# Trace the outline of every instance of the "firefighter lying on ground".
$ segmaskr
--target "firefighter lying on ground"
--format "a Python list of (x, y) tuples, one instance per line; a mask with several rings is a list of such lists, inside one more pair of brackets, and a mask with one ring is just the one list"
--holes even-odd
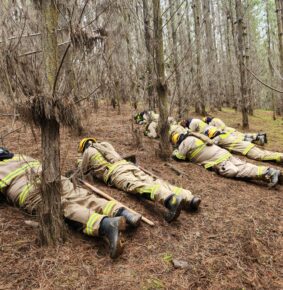
[(182, 121), (180, 123), (183, 127), (187, 128), (192, 132), (198, 132), (207, 136), (213, 141), (213, 143), (231, 152), (243, 155), (251, 159), (259, 161), (268, 161), (280, 163), (283, 163), (283, 153), (275, 152), (264, 150), (258, 147), (254, 144), (250, 142), (245, 140), (244, 134), (237, 132), (230, 131), (228, 132), (219, 130), (215, 127), (208, 125), (199, 119), (194, 118), (190, 118)]
[(159, 203), (165, 206), (168, 210), (164, 218), (169, 222), (177, 219), (182, 209), (190, 211), (197, 210), (201, 201), (199, 197), (194, 197), (190, 191), (171, 185), (163, 180), (157, 179), (147, 174), (137, 166), (125, 160), (118, 154), (110, 143), (106, 142), (97, 142), (95, 138), (85, 138), (79, 143), (78, 152), (83, 154), (82, 156), (82, 160), (79, 164), (83, 176), (89, 174), (95, 178), (103, 181), (107, 184), (129, 193), (139, 195), (151, 200)]
[(274, 187), (279, 181), (282, 182), (282, 177), (280, 171), (271, 167), (259, 166), (243, 161), (231, 155), (231, 153), (224, 149), (217, 146), (207, 137), (198, 133), (189, 133), (189, 131), (181, 126), (177, 125), (170, 126), (170, 140), (175, 149), (173, 152), (173, 157), (178, 160), (187, 160), (200, 165), (207, 169), (212, 169), (220, 175), (225, 177), (258, 180), (262, 180), (268, 182), (269, 187)]
[[(228, 132), (235, 132), (242, 133), (240, 132), (239, 132), (235, 129), (231, 127), (226, 126), (226, 124), (219, 118), (217, 118), (208, 116), (203, 118), (203, 121), (209, 125), (217, 128), (218, 130)], [(267, 134), (265, 133), (260, 132), (258, 133), (243, 133), (245, 137), (244, 141), (248, 141), (262, 146), (266, 143), (267, 143)]]
[[(159, 114), (157, 114), (152, 111), (145, 111), (140, 113), (135, 116), (135, 120), (137, 124), (145, 124), (146, 126), (145, 125), (144, 135), (150, 138), (154, 138), (154, 139), (159, 137), (158, 134), (158, 130)], [(168, 121), (169, 125), (174, 124), (176, 123), (175, 119), (172, 117), (168, 117)]]
[[(64, 217), (79, 226), (86, 235), (103, 237), (108, 240), (110, 248), (110, 258), (116, 258), (122, 251), (123, 247), (120, 238), (120, 231), (125, 229), (125, 222), (133, 226), (138, 226), (141, 219), (140, 214), (134, 214), (125, 209), (121, 204), (96, 197), (94, 194), (78, 186), (74, 187), (72, 182), (62, 176), (61, 203)], [(42, 168), (40, 162), (30, 157), (22, 155), (15, 155), (11, 153), (6, 149), (0, 147), (0, 193), (4, 195), (8, 201), (31, 214), (35, 214), (41, 202), (40, 188)]]

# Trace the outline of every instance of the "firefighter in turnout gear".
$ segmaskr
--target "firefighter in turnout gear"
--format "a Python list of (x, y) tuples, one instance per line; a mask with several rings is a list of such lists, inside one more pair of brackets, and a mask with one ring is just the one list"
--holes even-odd
[(216, 127), (210, 126), (201, 120), (197, 119), (189, 119), (179, 122), (183, 127), (187, 127), (190, 131), (194, 132), (198, 132), (207, 136), (212, 139), (215, 144), (231, 152), (243, 155), (251, 159), (259, 161), (268, 161), (280, 163), (283, 163), (283, 153), (275, 152), (264, 150), (255, 146), (255, 144), (245, 140), (244, 134), (237, 132), (230, 131), (228, 132), (218, 130)]
[[(228, 132), (236, 132), (240, 133), (242, 132), (239, 132), (235, 129), (231, 127), (226, 126), (226, 125), (222, 120), (218, 118), (208, 116), (203, 118), (203, 121), (209, 125), (213, 127), (216, 127), (218, 130)], [(267, 143), (267, 135), (268, 134), (259, 132), (259, 133), (241, 133), (245, 135), (244, 141), (248, 141), (262, 146)]]
[(200, 203), (200, 199), (192, 195), (190, 191), (171, 185), (162, 180), (153, 177), (147, 174), (135, 165), (125, 160), (118, 154), (110, 143), (106, 142), (98, 142), (93, 138), (84, 138), (79, 145), (78, 152), (83, 154), (80, 166), (83, 177), (89, 173), (95, 178), (102, 180), (107, 184), (129, 193), (143, 196), (149, 199), (164, 205), (168, 210), (164, 218), (169, 222), (177, 219), (182, 209), (193, 210), (197, 210)]
[[(66, 178), (62, 176), (61, 201), (63, 212), (65, 218), (78, 226), (86, 235), (93, 236), (101, 236), (108, 240), (110, 248), (110, 257), (115, 258), (121, 254), (123, 247), (120, 238), (120, 231), (125, 229), (126, 221), (137, 227), (141, 218), (140, 214), (133, 214), (129, 212), (119, 203), (96, 197), (94, 194), (78, 186), (74, 187), (73, 183)], [(5, 196), (8, 201), (31, 214), (35, 214), (41, 202), (41, 176), (42, 168), (40, 162), (28, 156), (8, 154), (10, 152), (4, 148), (0, 148), (0, 193)]]
[(195, 136), (190, 134), (188, 130), (178, 125), (170, 127), (170, 141), (176, 149), (173, 152), (173, 158), (180, 160), (188, 160), (194, 163), (201, 165), (205, 168), (214, 170), (219, 174), (224, 177), (260, 180), (266, 181), (271, 188), (276, 185), (280, 178), (280, 183), (282, 179), (280, 171), (276, 169), (264, 166), (258, 166), (246, 162), (232, 156), (231, 153), (226, 150), (215, 145), (200, 139)]

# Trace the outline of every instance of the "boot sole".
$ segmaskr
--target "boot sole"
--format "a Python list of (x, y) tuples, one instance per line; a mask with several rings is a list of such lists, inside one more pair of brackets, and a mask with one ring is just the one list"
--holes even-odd
[(181, 200), (180, 204), (179, 205), (176, 209), (174, 213), (175, 214), (168, 212), (170, 213), (166, 213), (165, 218), (165, 220), (169, 223), (170, 223), (178, 218), (181, 212), (181, 211), (184, 207), (184, 200)]
[[(110, 251), (110, 257), (113, 259), (115, 259), (121, 255), (124, 249), (124, 245), (122, 241), (122, 236), (120, 232), (119, 233), (118, 239), (117, 241), (116, 248)], [(122, 216), (119, 220), (118, 225), (118, 230), (120, 231), (124, 231), (126, 228), (126, 219), (123, 217)]]

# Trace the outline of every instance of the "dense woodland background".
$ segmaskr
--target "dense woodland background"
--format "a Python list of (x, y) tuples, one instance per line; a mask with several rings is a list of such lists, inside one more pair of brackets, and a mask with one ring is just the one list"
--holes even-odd
[[(165, 78), (168, 88), (168, 98), (171, 112), (176, 108), (180, 117), (186, 115), (191, 107), (203, 114), (207, 111), (221, 110), (224, 105), (241, 110), (243, 105), (248, 113), (252, 114), (255, 108), (271, 109), (280, 116), (283, 112), (282, 95), (261, 84), (253, 77), (252, 72), (263, 82), (282, 92), (283, 59), (282, 54), (282, 0), (201, 0), (161, 0), (160, 5), (162, 20)], [(135, 108), (139, 102), (146, 101), (142, 107), (156, 109), (157, 103), (155, 84), (157, 77), (156, 55), (155, 48), (157, 40), (154, 29), (153, 1), (141, 0), (126, 0), (112, 1), (108, 0), (86, 1), (54, 1), (55, 7), (53, 18), (58, 47), (47, 47), (56, 50), (59, 70), (54, 91), (55, 97), (78, 101), (85, 97), (96, 107), (99, 99), (110, 101), (119, 108), (124, 102), (130, 102)], [(43, 53), (44, 38), (42, 34), (42, 22), (39, 1), (1, 0), (1, 79), (2, 103), (13, 100), (16, 104), (24, 102), (23, 99), (42, 94), (46, 81), (44, 77)], [(243, 98), (241, 94), (241, 74), (244, 75), (243, 85), (246, 91)], [(241, 54), (245, 59), (241, 63)], [(77, 106), (83, 105), (81, 101)], [(240, 67), (243, 62), (244, 68)]]
[[(244, 128), (252, 131), (267, 130), (269, 141), (266, 149), (282, 151), (283, 79), (283, 0), (33, 0), (0, 0), (0, 142), (15, 152), (25, 153), (41, 160), (43, 165), (42, 186), (42, 207), (39, 213), (40, 234), (23, 223), (27, 216), (0, 203), (0, 289), (30, 288), (53, 289), (73, 288), (92, 289), (126, 288), (131, 289), (282, 289), (281, 265), (282, 261), (282, 190), (268, 190), (260, 184), (222, 178), (194, 164), (173, 164), (188, 174), (188, 178), (174, 175), (161, 159), (170, 157), (167, 116), (182, 117), (212, 115), (221, 117), (227, 124), (240, 130)], [(201, 211), (195, 215), (183, 214), (174, 225), (167, 225), (156, 207), (111, 188), (114, 197), (154, 220), (157, 226), (151, 229), (144, 227), (134, 233), (128, 233), (126, 251), (116, 263), (109, 261), (106, 248), (99, 241), (83, 237), (79, 234), (66, 235), (66, 229), (63, 225), (60, 204), (60, 175), (75, 165), (77, 143), (87, 134), (112, 143), (119, 153), (136, 154), (142, 165), (172, 183), (189, 189), (202, 198)], [(152, 108), (160, 113), (160, 141), (146, 139), (133, 124), (133, 113)], [(174, 269), (171, 263), (173, 258), (185, 260), (190, 264), (186, 269)], [(56, 245), (52, 248), (38, 247), (37, 239), (43, 244)], [(42, 213), (51, 215), (42, 219)]]

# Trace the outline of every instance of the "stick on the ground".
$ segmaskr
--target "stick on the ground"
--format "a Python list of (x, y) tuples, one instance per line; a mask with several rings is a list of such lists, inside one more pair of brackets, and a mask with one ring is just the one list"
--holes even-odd
[[(116, 201), (115, 199), (99, 189), (87, 182), (81, 179), (79, 179), (80, 182), (93, 191), (99, 195), (103, 197), (108, 200), (111, 200)], [(142, 221), (147, 224), (151, 226), (152, 226), (156, 225), (151, 221), (143, 216), (142, 217)], [(123, 207), (132, 212), (136, 214), (137, 212), (131, 209), (123, 204)]]
[(176, 167), (169, 163), (165, 163), (166, 166), (170, 167), (170, 169), (172, 169), (175, 173), (176, 171), (177, 175), (183, 175), (188, 177), (190, 176), (183, 171), (176, 168)]
[(157, 179), (161, 179), (161, 178), (150, 171), (149, 171), (146, 169), (140, 166), (138, 166), (141, 170), (148, 174)]

